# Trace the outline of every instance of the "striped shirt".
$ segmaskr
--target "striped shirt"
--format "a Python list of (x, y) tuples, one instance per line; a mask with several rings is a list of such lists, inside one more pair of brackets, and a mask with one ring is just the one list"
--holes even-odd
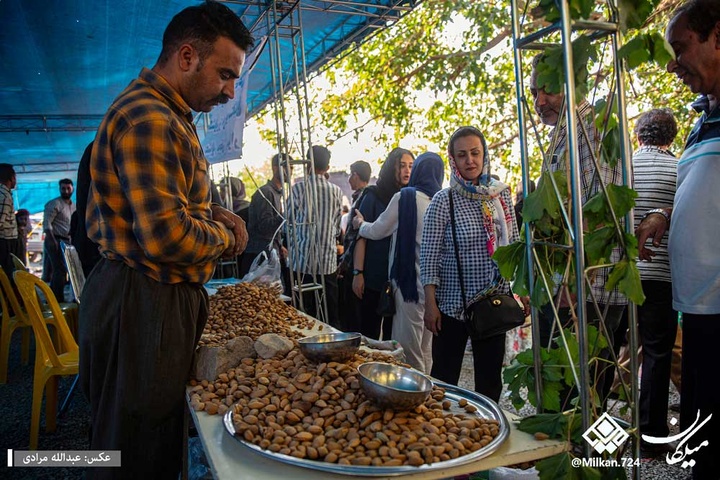
[(182, 282), (203, 283), (210, 279), (217, 260), (233, 242), (232, 233), (222, 224), (212, 220), (210, 186), (208, 165), (194, 127), (191, 110), (179, 94), (159, 74), (143, 68), (138, 79), (134, 80), (111, 105), (98, 131), (90, 160), (92, 182), (88, 199), (86, 218), (88, 237), (100, 246), (102, 253), (109, 258), (123, 261), (129, 266), (162, 283), (174, 284)]
[[(342, 202), (342, 192), (339, 187), (328, 182), (324, 176), (310, 175), (307, 179), (297, 182), (292, 189), (292, 205), (296, 228), (296, 233), (295, 237), (298, 243), (298, 248), (292, 250), (293, 256), (292, 262), (294, 270), (302, 273), (327, 275), (333, 273), (337, 270), (337, 256), (336, 239), (340, 231), (340, 226)], [(313, 211), (312, 206), (313, 190), (317, 195), (317, 210)], [(288, 239), (293, 240), (293, 234)]]
[(712, 112), (706, 110), (689, 135), (685, 150), (678, 163), (677, 186), (672, 215), (668, 245), (670, 258), (673, 292), (673, 308), (684, 313), (703, 315), (720, 314), (720, 251), (717, 247), (720, 215), (720, 196), (717, 191), (720, 180), (720, 108), (714, 107)]
[[(592, 157), (592, 152), (599, 141), (598, 134), (593, 124), (593, 109), (587, 101), (583, 100), (578, 106), (578, 123), (577, 127), (580, 177), (581, 183), (581, 197), (583, 205), (592, 197), (601, 190), (600, 179), (605, 185), (612, 184), (622, 185), (622, 175), (621, 162), (617, 162), (614, 168), (597, 157), (600, 169), (597, 176)], [(591, 292), (598, 304), (622, 305), (627, 304), (627, 300), (616, 288), (609, 292), (604, 289), (610, 272), (610, 267), (592, 270), (594, 277), (591, 290), (588, 294), (588, 300), (592, 299)], [(569, 162), (569, 151), (566, 147), (567, 139), (567, 126), (564, 122), (557, 134), (557, 141), (552, 152), (552, 158), (550, 166), (551, 171), (567, 170)], [(611, 256), (611, 262), (616, 262), (620, 260), (621, 256), (620, 250), (616, 247)], [(590, 143), (586, 141), (580, 122), (584, 121)], [(554, 139), (555, 131), (554, 128), (549, 137)]]
[(9, 188), (5, 184), (0, 184), (0, 238), (8, 240), (17, 239), (18, 237), (18, 232), (15, 213), (14, 212), (14, 204), (12, 194)]
[[(436, 285), (436, 298), (439, 309), (446, 315), (461, 320), (464, 304), (461, 295), (460, 282), (452, 235), (449, 200), (450, 187), (436, 193), (426, 210), (423, 222), (422, 240), (420, 248), (420, 268), (422, 285)], [(480, 293), (492, 286), (497, 274), (497, 267), (485, 247), (487, 240), (487, 236), (483, 222), (482, 202), (460, 195), (455, 192), (453, 196), (457, 237), (464, 284), (468, 305)], [(501, 192), (502, 198), (509, 211), (504, 213), (504, 217), (510, 216), (512, 224), (508, 226), (510, 244), (519, 239), (518, 230), (514, 213), (509, 188)], [(508, 293), (511, 287), (503, 281), (498, 293)]]
[[(633, 167), (634, 188), (638, 194), (634, 210), (635, 228), (637, 228), (646, 212), (651, 209), (660, 208), (672, 205), (675, 193), (677, 174), (677, 158), (671, 153), (656, 146), (647, 145), (639, 148), (634, 154), (632, 159)], [(668, 234), (666, 233), (663, 237), (659, 248), (648, 245), (656, 253), (651, 262), (641, 261), (636, 264), (643, 280), (671, 281), (668, 254)]]

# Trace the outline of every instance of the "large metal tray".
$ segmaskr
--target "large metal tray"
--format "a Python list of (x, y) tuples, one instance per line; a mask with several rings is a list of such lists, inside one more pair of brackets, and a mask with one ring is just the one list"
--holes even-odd
[(223, 423), (227, 432), (244, 446), (268, 458), (300, 467), (346, 475), (371, 477), (376, 476), (397, 476), (449, 468), (473, 462), (488, 456), (495, 452), (509, 436), (510, 430), (508, 421), (496, 403), (490, 399), (480, 394), (455, 386), (438, 382), (434, 382), (437, 386), (445, 389), (445, 397), (452, 401), (452, 411), (469, 415), (465, 410), (456, 404), (462, 397), (477, 408), (476, 415), (486, 419), (496, 419), (499, 423), (499, 433), (488, 445), (467, 455), (453, 459), (430, 464), (424, 464), (418, 467), (412, 466), (403, 466), (393, 467), (342, 465), (315, 460), (301, 459), (265, 450), (257, 445), (248, 442), (241, 436), (235, 435), (235, 428), (231, 418), (235, 409), (228, 410), (224, 416)]

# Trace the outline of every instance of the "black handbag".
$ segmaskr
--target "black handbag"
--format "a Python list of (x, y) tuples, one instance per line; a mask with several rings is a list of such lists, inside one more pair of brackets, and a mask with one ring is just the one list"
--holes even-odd
[[(466, 298), (457, 238), (455, 220), (453, 198), (453, 191), (450, 189), (449, 196), (452, 236), (455, 255), (460, 279), (461, 293), (463, 304), (463, 312), (466, 328), (470, 337), (474, 340), (485, 339), (504, 334), (508, 331), (524, 324), (525, 318), (524, 312), (512, 295), (504, 294), (490, 294), (482, 296), (468, 305)], [(492, 291), (497, 284), (487, 290)]]
[(376, 313), (383, 317), (390, 317), (394, 316), (396, 312), (396, 308), (392, 283), (389, 279), (384, 285), (382, 290), (381, 290)]

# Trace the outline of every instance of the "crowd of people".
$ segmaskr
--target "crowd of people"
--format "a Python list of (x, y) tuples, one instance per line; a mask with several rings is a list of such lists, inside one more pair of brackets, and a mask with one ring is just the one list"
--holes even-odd
[[(235, 84), (254, 38), (236, 14), (220, 3), (208, 2), (179, 12), (164, 31), (162, 51), (153, 69), (146, 69), (113, 101), (80, 164), (77, 205), (71, 200), (74, 186), (69, 178), (59, 181), (60, 196), (45, 204), (45, 278), (61, 302), (67, 274), (59, 242), (88, 242), (87, 296), (80, 306), (80, 384), (91, 405), (91, 450), (123, 450), (122, 468), (90, 468), (87, 478), (177, 478), (181, 459), (184, 392), (196, 346), (208, 315), (208, 297), (202, 285), (210, 279), (220, 259), (236, 259), (239, 277), (246, 275), (256, 255), (276, 249), (282, 262), (284, 291), (290, 293), (290, 275), (304, 285), (322, 283), (327, 323), (343, 331), (358, 331), (369, 338), (398, 341), (412, 367), (443, 381), (457, 385), (468, 338), (464, 306), (490, 293), (513, 293), (491, 256), (499, 248), (518, 240), (522, 205), (514, 203), (510, 188), (491, 174), (492, 158), (484, 133), (472, 126), (462, 126), (449, 135), (443, 152), (414, 153), (398, 147), (388, 153), (372, 186), (370, 163), (358, 160), (350, 166), (349, 183), (354, 192), (344, 213), (342, 189), (328, 181), (332, 153), (324, 146), (312, 146), (300, 162), (279, 153), (270, 160), (272, 177), (247, 200), (243, 182), (228, 176), (214, 190), (191, 113), (208, 111), (234, 97)], [(639, 117), (635, 129), (638, 146), (633, 159), (641, 280), (648, 301), (637, 310), (642, 348), (641, 433), (667, 437), (668, 386), (679, 311), (684, 315), (681, 421), (684, 429), (699, 415), (717, 414), (703, 433), (711, 442), (694, 457), (694, 478), (717, 478), (720, 447), (720, 388), (712, 381), (714, 341), (720, 331), (719, 271), (712, 218), (720, 215), (720, 206), (712, 192), (720, 178), (717, 148), (720, 141), (720, 6), (711, 0), (690, 0), (673, 14), (665, 35), (675, 54), (667, 68), (701, 97), (695, 106), (703, 114), (692, 131), (679, 161), (670, 149), (679, 128), (668, 109), (652, 109)], [(625, 335), (628, 300), (616, 289), (606, 290), (609, 268), (597, 269), (586, 299), (566, 298), (556, 317), (560, 327), (571, 323), (570, 305), (583, 302), (589, 323), (605, 326), (610, 346), (599, 355), (607, 359)], [(570, 169), (564, 92), (549, 93), (536, 74), (542, 54), (535, 57), (528, 87), (540, 120), (551, 128), (546, 173)], [(581, 199), (584, 204), (605, 185), (622, 183), (622, 168), (593, 160), (600, 137), (591, 118), (592, 106), (584, 99), (578, 103), (577, 120)], [(29, 212), (15, 209), (12, 194), (17, 178), (11, 165), (0, 164), (0, 266), (11, 276), (13, 254), (23, 259)], [(505, 337), (471, 338), (476, 391), (498, 401), (502, 390), (501, 368), (505, 351)], [(542, 347), (555, 343), (555, 313), (545, 308), (539, 316)], [(593, 384), (602, 399), (608, 398), (613, 371), (605, 369), (593, 373)], [(302, 308), (313, 316), (321, 309), (311, 288), (303, 295)], [(390, 316), (377, 308), (389, 284), (396, 312)], [(292, 166), (299, 162), (306, 170), (302, 180), (292, 183)], [(448, 161), (450, 185), (443, 189)], [(575, 392), (566, 392), (564, 409)], [(647, 454), (659, 453), (645, 443)]]

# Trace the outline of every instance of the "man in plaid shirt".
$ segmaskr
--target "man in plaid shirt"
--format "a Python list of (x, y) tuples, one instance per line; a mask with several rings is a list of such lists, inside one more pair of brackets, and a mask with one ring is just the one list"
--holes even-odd
[(190, 371), (194, 352), (208, 316), (208, 300), (203, 285), (210, 278), (219, 257), (234, 257), (244, 249), (248, 239), (243, 220), (211, 201), (208, 166), (194, 126), (192, 112), (207, 112), (234, 97), (234, 89), (253, 38), (236, 14), (221, 3), (209, 2), (183, 10), (171, 20), (164, 34), (162, 52), (153, 70), (143, 69), (140, 74), (111, 105), (97, 133), (90, 161), (91, 185), (87, 205), (86, 222), (89, 239), (98, 244), (103, 257), (90, 274), (83, 291), (80, 312), (80, 375), (82, 388), (91, 405), (91, 450), (122, 450), (122, 468), (89, 468), (87, 478), (177, 478), (181, 467), (184, 390)]
[[(593, 126), (593, 108), (584, 98), (577, 106), (577, 125), (578, 143), (581, 196), (583, 205), (601, 190), (601, 181), (604, 185), (615, 184), (622, 185), (622, 173), (620, 161), (613, 167), (602, 160), (598, 152), (599, 134)], [(549, 167), (552, 172), (569, 169), (569, 152), (567, 146), (567, 122), (565, 118), (558, 124), (562, 112), (565, 108), (564, 93), (550, 93), (536, 83), (538, 79), (536, 68), (542, 57), (542, 53), (533, 58), (533, 70), (530, 81), (530, 87), (534, 102), (535, 109), (543, 123), (554, 127), (549, 136), (553, 142), (548, 151), (550, 156)], [(628, 300), (615, 289), (608, 291), (604, 288), (611, 268), (605, 267), (596, 270), (589, 290), (585, 308), (587, 322), (597, 324), (600, 320), (597, 310), (601, 312), (612, 346), (614, 333), (620, 323)], [(553, 319), (553, 314), (548, 304), (540, 313), (541, 345), (548, 346)], [(607, 397), (613, 379), (614, 369), (608, 368), (598, 382), (597, 392), (604, 401)], [(561, 308), (559, 312), (561, 322), (565, 325), (570, 322), (570, 308)], [(617, 262), (620, 258), (620, 251), (616, 248), (611, 257), (611, 262)], [(596, 157), (598, 168), (593, 160), (593, 151)]]

